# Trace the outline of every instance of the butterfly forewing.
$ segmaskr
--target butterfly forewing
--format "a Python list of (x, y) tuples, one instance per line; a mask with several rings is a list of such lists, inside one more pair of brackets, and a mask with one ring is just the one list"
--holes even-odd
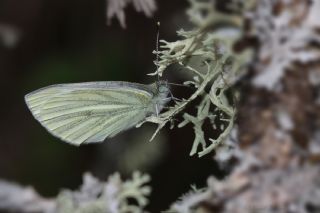
[(50, 132), (64, 141), (68, 142), (75, 145), (79, 145), (83, 143), (100, 142), (106, 138), (111, 137), (122, 131), (134, 126), (145, 118), (154, 95), (152, 88), (148, 85), (124, 82), (92, 82), (88, 83), (66, 84), (55, 85), (40, 89), (25, 96), (27, 105), (37, 120)]

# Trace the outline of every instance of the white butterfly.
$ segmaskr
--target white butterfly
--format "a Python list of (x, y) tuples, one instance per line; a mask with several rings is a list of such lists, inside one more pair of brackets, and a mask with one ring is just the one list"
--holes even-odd
[(108, 81), (106, 82), (95, 82), (68, 84), (61, 84), (45, 87), (30, 93), (25, 96), (25, 100), (30, 110), (34, 116), (50, 133), (64, 141), (76, 145), (88, 143), (100, 142), (136, 125), (144, 120), (147, 116), (156, 115), (162, 110), (164, 106), (171, 98), (167, 98), (170, 91), (167, 82), (161, 81), (148, 85), (117, 81)]

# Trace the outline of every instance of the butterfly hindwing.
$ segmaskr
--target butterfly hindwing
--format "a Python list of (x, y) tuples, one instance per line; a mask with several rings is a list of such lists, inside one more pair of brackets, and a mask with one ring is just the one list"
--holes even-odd
[(40, 89), (25, 96), (26, 103), (34, 116), (49, 132), (66, 142), (76, 145), (84, 143), (100, 142), (108, 137), (112, 137), (122, 131), (134, 126), (146, 117), (146, 110), (152, 102), (153, 94), (152, 89), (147, 85), (123, 82), (91, 82), (89, 83), (65, 84), (54, 85)]

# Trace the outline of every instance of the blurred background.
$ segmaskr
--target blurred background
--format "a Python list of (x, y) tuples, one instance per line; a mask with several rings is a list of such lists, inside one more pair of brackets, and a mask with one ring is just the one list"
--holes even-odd
[[(82, 174), (87, 171), (92, 172), (94, 176), (104, 180), (112, 173), (119, 171), (123, 177), (129, 177), (134, 170), (148, 172), (152, 178), (152, 188), (151, 203), (147, 209), (152, 212), (164, 210), (184, 192), (188, 191), (192, 182), (199, 187), (204, 186), (206, 178), (212, 174), (221, 175), (211, 156), (200, 158), (188, 156), (192, 144), (193, 130), (177, 129), (170, 131), (166, 127), (153, 142), (149, 143), (149, 139), (157, 126), (148, 124), (139, 129), (132, 129), (103, 143), (75, 147), (62, 142), (49, 134), (32, 116), (24, 102), (24, 95), (32, 91), (51, 84), (96, 81), (104, 81), (117, 80), (144, 83), (148, 84), (155, 81), (155, 77), (145, 75), (155, 71), (153, 51), (156, 45), (156, 22), (161, 21), (160, 38), (171, 41), (177, 38), (175, 31), (187, 25), (185, 9), (189, 4), (184, 0), (166, 0), (158, 1), (158, 8), (152, 19), (134, 10), (132, 6), (126, 7), (126, 30), (121, 27), (118, 20), (112, 19), (111, 25), (106, 25), (106, 2), (102, 0), (93, 1), (87, 0), (30, 0), (26, 1), (8, 0), (0, 0), (0, 30), (10, 29), (3, 38), (4, 42), (0, 44), (1, 113), (0, 134), (0, 179), (10, 180), (25, 185), (33, 186), (43, 197), (55, 197), (62, 188), (77, 189), (82, 181)], [(182, 88), (172, 88), (174, 94), (178, 97), (186, 95)], [(170, 81), (180, 81), (170, 74), (164, 77)]]

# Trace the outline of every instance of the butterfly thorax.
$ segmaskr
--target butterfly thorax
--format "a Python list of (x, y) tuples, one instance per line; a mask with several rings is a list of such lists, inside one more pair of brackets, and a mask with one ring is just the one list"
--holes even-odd
[(149, 85), (152, 87), (153, 87), (154, 92), (154, 96), (152, 99), (152, 105), (151, 103), (149, 110), (148, 108), (149, 113), (156, 115), (158, 115), (160, 112), (164, 107), (171, 99), (172, 98), (168, 97), (169, 93), (170, 93), (170, 89), (166, 81), (159, 81)]

